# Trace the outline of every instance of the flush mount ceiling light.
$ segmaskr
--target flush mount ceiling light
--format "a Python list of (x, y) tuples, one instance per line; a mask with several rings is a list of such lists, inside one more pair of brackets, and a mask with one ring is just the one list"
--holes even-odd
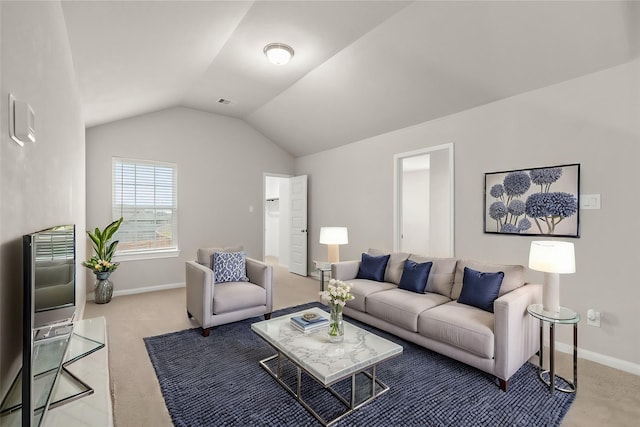
[(263, 50), (268, 60), (272, 63), (276, 65), (285, 65), (290, 61), (294, 54), (294, 50), (290, 46), (280, 43), (272, 43), (265, 46), (264, 50)]

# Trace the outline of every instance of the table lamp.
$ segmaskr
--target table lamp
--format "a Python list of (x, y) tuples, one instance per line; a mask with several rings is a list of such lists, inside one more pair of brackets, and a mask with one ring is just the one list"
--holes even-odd
[(328, 245), (328, 259), (329, 263), (334, 263), (339, 261), (339, 245), (348, 243), (348, 232), (346, 227), (321, 227), (320, 234), (319, 243)]
[(529, 265), (531, 269), (544, 272), (543, 293), (543, 309), (544, 311), (556, 314), (560, 312), (559, 291), (559, 274), (564, 274), (575, 273), (575, 256), (573, 243), (558, 241), (532, 241), (530, 246)]

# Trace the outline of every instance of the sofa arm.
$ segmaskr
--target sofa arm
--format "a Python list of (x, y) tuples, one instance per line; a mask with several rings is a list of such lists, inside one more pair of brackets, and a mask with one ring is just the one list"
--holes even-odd
[(542, 284), (526, 284), (510, 292), (495, 300), (494, 307), (495, 363), (495, 375), (502, 379), (507, 380), (532, 356), (539, 350), (539, 322), (527, 313), (527, 308), (530, 304), (539, 303), (542, 298)]
[(337, 280), (341, 280), (342, 281), (354, 279), (356, 278), (359, 270), (360, 262), (361, 261), (353, 260), (351, 261), (345, 261), (333, 263), (331, 265), (331, 277)]
[(267, 299), (266, 303), (267, 307), (267, 313), (272, 312), (272, 291), (273, 267), (263, 262), (247, 257), (246, 260), (246, 270), (247, 276), (250, 282), (262, 287), (266, 290), (266, 295)]
[(214, 293), (214, 285), (213, 270), (200, 264), (195, 261), (187, 261), (185, 265), (186, 287), (186, 297), (187, 311), (203, 325), (207, 325), (212, 313)]

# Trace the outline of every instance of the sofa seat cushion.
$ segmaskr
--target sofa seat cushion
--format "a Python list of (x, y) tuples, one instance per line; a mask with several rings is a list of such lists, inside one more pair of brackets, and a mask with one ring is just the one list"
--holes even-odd
[(228, 282), (224, 283), (218, 283), (214, 285), (213, 314), (221, 314), (246, 308), (256, 307), (257, 306), (266, 305), (266, 290), (262, 287), (249, 282)]
[(451, 301), (449, 298), (435, 293), (418, 294), (414, 292), (401, 289), (392, 289), (375, 293), (366, 297), (366, 309), (367, 313), (407, 330), (414, 332), (418, 332), (418, 317), (420, 313)]
[(346, 282), (351, 286), (351, 293), (355, 298), (347, 302), (347, 306), (354, 309), (362, 312), (366, 312), (365, 303), (367, 296), (378, 292), (396, 288), (396, 286), (390, 283), (385, 282), (381, 282), (365, 279), (353, 279)]
[(448, 303), (423, 312), (418, 316), (418, 333), (423, 336), (443, 342), (481, 357), (489, 359), (494, 358), (494, 314), (471, 306), (452, 301)]

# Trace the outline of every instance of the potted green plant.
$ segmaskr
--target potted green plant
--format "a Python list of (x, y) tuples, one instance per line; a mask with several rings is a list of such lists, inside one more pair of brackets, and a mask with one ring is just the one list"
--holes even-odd
[(111, 273), (119, 266), (118, 262), (113, 263), (111, 261), (118, 245), (119, 241), (109, 242), (115, 233), (116, 233), (123, 221), (123, 217), (111, 223), (101, 231), (97, 226), (93, 232), (87, 230), (87, 234), (91, 240), (95, 255), (86, 261), (82, 262), (82, 265), (92, 270), (97, 279), (94, 289), (95, 293), (95, 299), (97, 303), (106, 303), (110, 301), (113, 290), (113, 284), (108, 280)]

